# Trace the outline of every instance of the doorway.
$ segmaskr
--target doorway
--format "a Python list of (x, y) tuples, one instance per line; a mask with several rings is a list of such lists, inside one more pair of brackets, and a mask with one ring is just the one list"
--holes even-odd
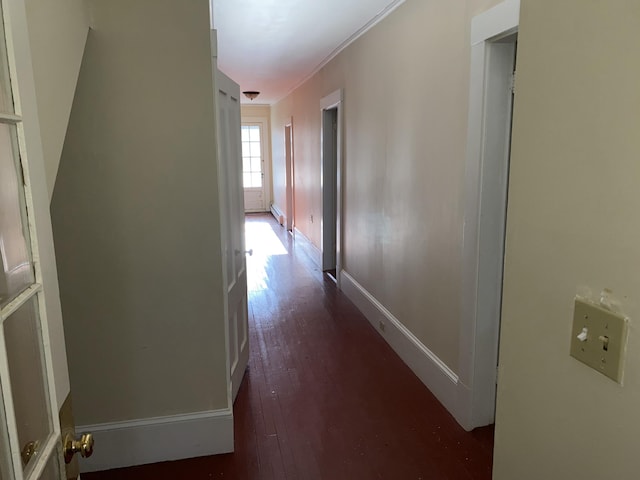
[(519, 5), (518, 0), (508, 0), (472, 20), (472, 32), (470, 99), (465, 188), (466, 193), (463, 242), (463, 276), (460, 333), (459, 375), (457, 389), (458, 404), (456, 418), (468, 430), (494, 422), (496, 394), (506, 219), (511, 131)]
[(267, 140), (268, 129), (266, 123), (257, 119), (243, 118), (241, 129), (242, 153), (242, 176), (244, 191), (244, 211), (248, 213), (267, 211), (270, 204), (269, 147)]
[(341, 197), (341, 113), (342, 91), (339, 90), (321, 100), (322, 127), (321, 136), (321, 155), (322, 221), (321, 232), (322, 270), (329, 275), (339, 284), (340, 268), (340, 245)]
[(285, 179), (286, 201), (286, 227), (287, 231), (292, 232), (295, 224), (294, 220), (295, 216), (295, 201), (294, 172), (293, 125), (290, 121), (285, 127)]
[(336, 269), (336, 244), (337, 200), (336, 196), (337, 186), (337, 107), (323, 110), (322, 137), (322, 163), (323, 213), (322, 222), (323, 240), (322, 244), (323, 264), (323, 270), (335, 279), (337, 278)]

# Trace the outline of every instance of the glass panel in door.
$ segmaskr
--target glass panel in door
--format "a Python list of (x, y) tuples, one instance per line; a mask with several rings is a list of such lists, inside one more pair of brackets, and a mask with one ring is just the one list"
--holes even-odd
[(24, 202), (23, 182), (19, 162), (19, 155), (17, 137), (17, 127), (13, 125), (0, 123), (0, 258), (2, 266), (0, 273), (0, 307), (5, 305), (27, 287), (34, 282), (34, 275), (31, 260), (25, 219), (26, 215), (26, 208)]
[(268, 210), (266, 207), (264, 173), (263, 140), (263, 136), (264, 132), (262, 123), (254, 124), (242, 124), (241, 129), (242, 165), (242, 178), (244, 190), (244, 208), (246, 212), (255, 212)]
[(261, 137), (260, 125), (243, 125), (241, 128), (243, 167), (243, 184), (244, 188), (262, 188), (262, 160)]
[(3, 325), (15, 415), (17, 425), (19, 445), (22, 450), (23, 467), (27, 470), (32, 466), (40, 451), (40, 447), (44, 446), (53, 429), (49, 406), (48, 392), (42, 348), (40, 319), (38, 314), (37, 301), (35, 296), (6, 319)]
[[(8, 452), (0, 449), (0, 480), (8, 480), (12, 478), (11, 472), (12, 468), (11, 461), (8, 455)], [(4, 411), (4, 403), (2, 397), (2, 392), (0, 388), (0, 445), (9, 445), (9, 438), (5, 420), (6, 418)]]

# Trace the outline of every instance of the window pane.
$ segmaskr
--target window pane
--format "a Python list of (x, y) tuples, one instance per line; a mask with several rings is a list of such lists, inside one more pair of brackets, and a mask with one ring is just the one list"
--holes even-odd
[(251, 174), (249, 173), (243, 173), (243, 184), (244, 188), (249, 188), (252, 186), (251, 183)]
[(250, 156), (250, 142), (246, 141), (245, 143), (243, 140), (242, 145), (242, 155), (245, 156)]
[(26, 287), (34, 281), (26, 224), (23, 220), (26, 215), (22, 177), (17, 172), (21, 171), (18, 166), (19, 162), (16, 127), (5, 124), (0, 124), (0, 254), (2, 269), (0, 273), (0, 306), (6, 304)]
[(34, 442), (35, 452), (25, 467), (31, 465), (37, 457), (39, 446), (44, 445), (47, 439), (52, 432), (52, 423), (49, 409), (48, 392), (46, 385), (45, 369), (43, 360), (40, 321), (35, 297), (19, 309), (4, 322), (4, 329), (11, 386), (20, 448), (24, 449), (30, 442)]
[(251, 171), (255, 173), (256, 172), (261, 172), (261, 162), (260, 158), (252, 158), (251, 161)]
[(248, 141), (249, 141), (250, 137), (249, 131), (249, 127), (245, 126), (242, 126), (241, 129), (241, 139), (243, 142)]
[(260, 127), (258, 126), (251, 126), (249, 127), (250, 131), (250, 140), (253, 142), (260, 142)]
[(251, 169), (251, 161), (250, 157), (243, 157), (243, 171), (246, 172), (250, 171)]
[(261, 155), (260, 143), (258, 142), (251, 142), (250, 145), (250, 155), (253, 157), (260, 157)]
[(254, 187), (258, 187), (258, 188), (262, 186), (262, 177), (261, 173), (252, 173), (252, 186)]
[[(6, 43), (4, 29), (4, 25), (2, 21), (0, 21), (0, 111), (4, 113), (14, 113), (13, 97), (12, 96), (9, 71), (7, 56)], [(0, 6), (0, 20), (3, 18), (1, 4)]]

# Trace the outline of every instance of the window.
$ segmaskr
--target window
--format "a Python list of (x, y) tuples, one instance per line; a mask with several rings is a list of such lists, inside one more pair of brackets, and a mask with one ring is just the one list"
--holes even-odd
[(261, 137), (261, 125), (243, 125), (241, 128), (243, 166), (243, 182), (244, 188), (262, 188), (262, 160)]

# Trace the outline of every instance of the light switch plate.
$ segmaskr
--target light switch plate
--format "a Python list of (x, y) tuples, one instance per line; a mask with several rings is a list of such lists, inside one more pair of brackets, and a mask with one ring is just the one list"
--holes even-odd
[(621, 384), (627, 331), (627, 319), (621, 314), (610, 311), (599, 306), (576, 298), (575, 304), (570, 353), (573, 357), (617, 382)]

